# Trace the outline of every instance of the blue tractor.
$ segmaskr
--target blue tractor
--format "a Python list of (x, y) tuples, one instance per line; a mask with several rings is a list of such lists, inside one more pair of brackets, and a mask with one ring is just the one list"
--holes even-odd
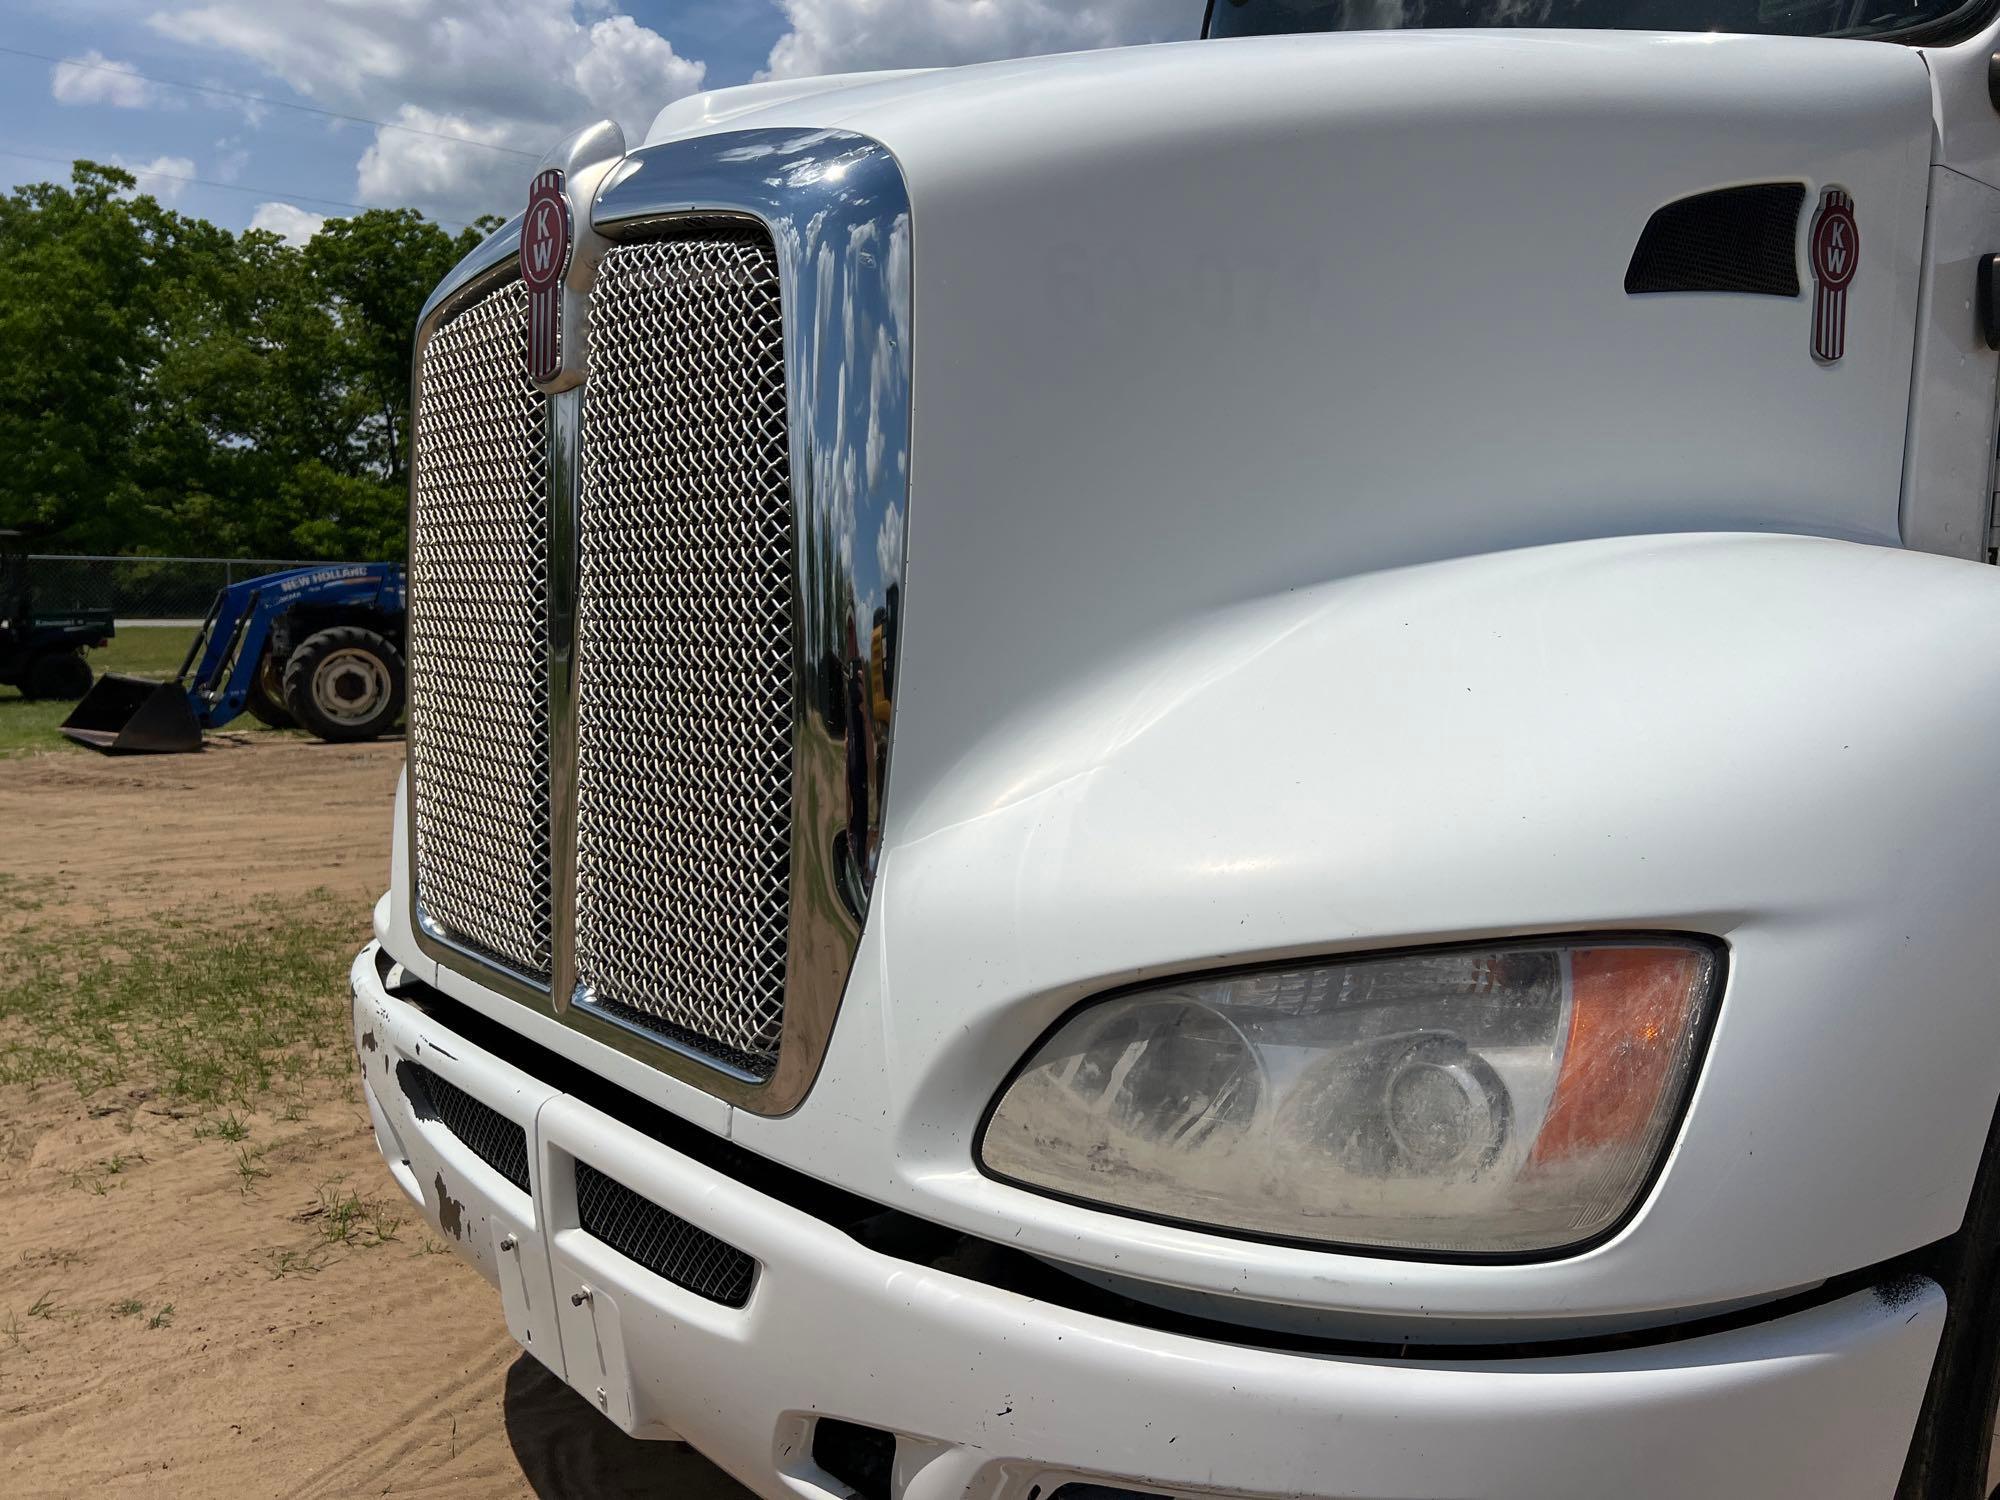
[(292, 569), (234, 583), (219, 593), (177, 676), (166, 683), (106, 673), (59, 728), (71, 740), (108, 753), (175, 753), (200, 750), (203, 730), (218, 728), (245, 712), (272, 727), (300, 726), (324, 740), (350, 741), (376, 738), (394, 728), (405, 703), (406, 572), (399, 564), (328, 564)]

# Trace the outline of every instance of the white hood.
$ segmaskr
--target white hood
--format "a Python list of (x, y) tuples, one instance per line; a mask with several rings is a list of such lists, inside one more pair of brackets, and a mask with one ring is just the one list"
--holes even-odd
[[(1059, 691), (1071, 668), (1193, 630), (1195, 615), (1315, 582), (1427, 559), (1590, 536), (1710, 529), (1791, 531), (1895, 541), (1932, 132), (1929, 76), (1919, 53), (1879, 43), (1692, 35), (1401, 32), (1182, 44), (1033, 59), (865, 81), (760, 104), (725, 125), (842, 127), (883, 141), (905, 172), (912, 205), (914, 394), (907, 669), (913, 712), (897, 739), (899, 807), (963, 748), (929, 741), (934, 728), (994, 723)], [(1661, 205), (1722, 186), (1802, 182), (1798, 298), (1715, 293), (1628, 296), (1623, 281), (1638, 236)], [(1861, 245), (1839, 364), (1812, 358), (1813, 284), (1803, 245), (1815, 202), (1829, 184), (1852, 194)]]

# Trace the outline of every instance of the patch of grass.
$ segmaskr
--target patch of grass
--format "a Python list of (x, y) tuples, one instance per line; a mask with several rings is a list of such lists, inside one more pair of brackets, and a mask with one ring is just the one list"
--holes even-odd
[(87, 1191), (99, 1197), (108, 1195), (109, 1186), (103, 1173), (95, 1167), (57, 1169), (65, 1182), (71, 1189)]
[(168, 626), (127, 626), (118, 628), (109, 644), (87, 654), (93, 670), (100, 674), (109, 672), (160, 679), (171, 677), (179, 668), (198, 631), (198, 627)]
[(46, 903), (36, 888), (19, 876), (6, 872), (0, 872), (0, 910), (18, 913), (31, 913), (43, 910)]
[(0, 687), (0, 756), (20, 755), (38, 751), (70, 747), (72, 743), (57, 733), (57, 727), (68, 715), (74, 704), (26, 700), (12, 689)]
[[(151, 1085), (167, 1100), (215, 1110), (248, 1106), (284, 1081), (349, 1071), (345, 969), (363, 933), (350, 905), (323, 893), (286, 908), (270, 908), (247, 924), (223, 927), (168, 916), (129, 940), (131, 949), (78, 944), (72, 931), (29, 924), (9, 935), (9, 951), (0, 966), (0, 1084), (66, 1079), (84, 1096), (135, 1081)], [(134, 1157), (103, 1163), (107, 1175), (117, 1175)]]
[(197, 1139), (215, 1138), (231, 1143), (238, 1143), (248, 1138), (249, 1127), (234, 1110), (230, 1110), (219, 1119), (204, 1120), (196, 1125), (194, 1134)]
[(28, 1315), (34, 1319), (51, 1319), (59, 1309), (52, 1293), (44, 1293), (31, 1305)]
[(345, 1187), (343, 1178), (335, 1177), (317, 1186), (315, 1204), (297, 1217), (300, 1222), (314, 1224), (323, 1242), (350, 1247), (373, 1248), (396, 1238), (402, 1219), (389, 1215), (381, 1201), (363, 1198)]
[(134, 1298), (124, 1298), (112, 1304), (110, 1310), (113, 1316), (123, 1318), (138, 1317), (144, 1313), (145, 1305), (141, 1300)]
[(68, 1268), (81, 1263), (87, 1259), (85, 1252), (73, 1248), (57, 1247), (44, 1251), (23, 1251), (21, 1258), (23, 1266), (45, 1266), (59, 1268)]
[(316, 1245), (302, 1250), (296, 1249), (274, 1248), (265, 1252), (263, 1259), (264, 1266), (272, 1280), (280, 1280), (295, 1276), (317, 1274), (327, 1264), (328, 1246)]
[(258, 1179), (267, 1178), (271, 1175), (269, 1170), (260, 1164), (266, 1150), (261, 1148), (254, 1151), (239, 1145), (235, 1154), (235, 1169), (239, 1177), (239, 1192), (247, 1197)]
[(121, 1175), (131, 1166), (144, 1163), (146, 1159), (143, 1153), (120, 1153), (98, 1161), (86, 1167), (57, 1169), (70, 1188), (91, 1192), (94, 1196), (106, 1196), (111, 1186), (116, 1186), (108, 1180)]
[(174, 1304), (168, 1303), (160, 1306), (149, 1319), (147, 1325), (149, 1329), (156, 1330), (164, 1328), (171, 1324), (175, 1311)]
[(4, 1339), (10, 1348), (25, 1348), (22, 1336), (24, 1329), (16, 1313), (9, 1307), (5, 1322), (0, 1322), (0, 1339)]

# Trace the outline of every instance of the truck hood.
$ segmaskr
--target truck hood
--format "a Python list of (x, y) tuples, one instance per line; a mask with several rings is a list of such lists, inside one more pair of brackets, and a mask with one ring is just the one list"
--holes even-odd
[[(1613, 534), (1709, 530), (1796, 532), (1895, 542), (1933, 125), (1928, 70), (1916, 51), (1877, 43), (1674, 34), (1401, 32), (1153, 46), (870, 79), (732, 110), (726, 126), (836, 127), (880, 139), (901, 163), (911, 198), (913, 413), (902, 678), (891, 820), (912, 836), (966, 804), (931, 796), (987, 732), (1089, 686), (1089, 674), (1200, 630), (1202, 616), (1328, 579), (1456, 555)], [(1664, 205), (1722, 187), (1773, 182), (1803, 185), (1795, 248), (1799, 295), (1627, 294), (1624, 277), (1648, 220)], [(1851, 194), (1860, 247), (1838, 363), (1813, 357), (1814, 284), (1805, 243), (1822, 190)]]

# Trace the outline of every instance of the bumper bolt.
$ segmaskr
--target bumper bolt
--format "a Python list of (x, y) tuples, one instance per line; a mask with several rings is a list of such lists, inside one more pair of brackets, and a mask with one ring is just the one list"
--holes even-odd
[(517, 1239), (510, 1234), (503, 1237), (499, 1242), (498, 1248), (504, 1253), (514, 1251), (517, 1247)]
[(572, 1293), (570, 1299), (572, 1306), (580, 1307), (592, 1300), (592, 1291), (587, 1287), (583, 1287)]

